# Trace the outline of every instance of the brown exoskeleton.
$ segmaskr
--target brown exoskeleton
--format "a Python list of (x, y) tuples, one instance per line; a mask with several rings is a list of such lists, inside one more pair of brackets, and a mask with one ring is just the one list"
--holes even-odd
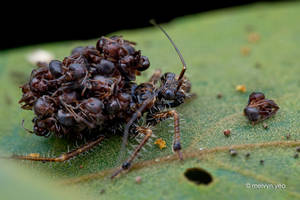
[[(81, 139), (92, 135), (92, 141), (85, 144), (79, 148), (56, 157), (47, 157), (15, 155), (11, 158), (26, 160), (50, 162), (63, 162), (90, 149), (98, 144), (112, 133), (119, 133), (123, 135), (122, 151), (123, 153), (129, 135), (143, 135), (143, 139), (131, 155), (112, 176), (112, 178), (124, 170), (128, 170), (131, 166), (133, 161), (152, 135), (152, 128), (162, 121), (168, 118), (174, 118), (174, 136), (173, 149), (178, 155), (179, 159), (183, 159), (181, 152), (179, 115), (173, 108), (183, 104), (187, 98), (194, 96), (190, 92), (192, 83), (184, 76), (186, 69), (186, 64), (181, 54), (172, 40), (163, 28), (153, 22), (154, 25), (158, 26), (169, 39), (179, 56), (183, 65), (180, 75), (169, 72), (162, 74), (161, 70), (156, 70), (147, 83), (138, 84), (134, 82), (136, 76), (149, 67), (150, 63), (147, 57), (141, 55), (141, 51), (135, 51), (133, 43), (116, 36), (110, 38), (102, 37), (97, 43), (96, 47), (80, 47), (73, 50), (71, 56), (65, 58), (63, 62), (55, 61), (50, 62), (49, 66), (41, 68), (34, 72), (29, 82), (23, 86), (23, 97), (21, 101), (26, 109), (34, 109), (36, 116), (34, 120), (34, 130), (30, 132), (40, 136), (48, 136), (52, 133), (61, 137)], [(145, 126), (140, 126), (139, 122), (144, 117)]]
[(244, 109), (244, 113), (247, 117), (252, 123), (253, 125), (270, 117), (276, 114), (276, 113), (279, 109), (279, 106), (272, 100), (265, 99), (265, 95), (263, 93), (259, 92), (254, 92), (250, 94), (248, 104), (246, 108)]

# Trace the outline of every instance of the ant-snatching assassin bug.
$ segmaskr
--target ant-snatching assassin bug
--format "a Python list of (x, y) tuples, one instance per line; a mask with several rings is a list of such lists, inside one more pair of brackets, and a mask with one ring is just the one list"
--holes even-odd
[[(90, 149), (98, 144), (105, 138), (112, 134), (123, 134), (122, 153), (127, 143), (128, 134), (135, 135), (140, 134), (144, 136), (140, 143), (129, 157), (112, 176), (112, 178), (124, 170), (128, 170), (131, 166), (133, 161), (152, 135), (152, 128), (160, 122), (168, 118), (174, 118), (174, 136), (173, 149), (178, 155), (179, 159), (183, 159), (181, 152), (179, 116), (177, 112), (169, 108), (177, 107), (190, 97), (191, 84), (185, 76), (186, 64), (181, 54), (172, 40), (162, 27), (153, 22), (151, 23), (162, 30), (172, 44), (180, 58), (183, 65), (181, 73), (177, 76), (173, 73), (169, 72), (162, 74), (160, 70), (156, 70), (148, 82), (137, 85), (134, 81), (136, 76), (148, 68), (150, 64), (147, 57), (141, 55), (141, 51), (136, 51), (134, 47), (135, 43), (126, 40), (118, 36), (100, 38), (95, 47), (78, 47), (73, 50), (71, 55), (65, 58), (62, 62), (55, 60), (46, 65), (32, 71), (30, 81), (21, 87), (23, 94), (21, 101), (23, 109), (34, 110), (36, 115), (33, 120), (34, 126), (33, 131), (24, 129), (35, 135), (48, 137), (52, 133), (59, 137), (74, 139), (92, 138), (91, 141), (76, 149), (56, 157), (46, 157), (27, 155), (14, 155), (10, 157), (14, 159), (49, 162), (62, 162), (74, 157)], [(146, 123), (143, 127), (138, 124), (143, 118)]]

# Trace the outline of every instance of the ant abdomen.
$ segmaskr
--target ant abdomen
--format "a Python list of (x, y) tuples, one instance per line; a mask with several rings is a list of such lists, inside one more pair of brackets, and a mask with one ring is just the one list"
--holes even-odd
[(78, 80), (84, 77), (85, 76), (87, 71), (86, 66), (85, 66), (82, 64), (75, 63), (70, 65), (69, 66), (69, 74), (67, 74), (71, 77), (68, 77), (72, 80)]
[(61, 109), (59, 110), (58, 111), (56, 117), (59, 123), (63, 125), (63, 126), (70, 127), (75, 126), (76, 124), (76, 122), (72, 114), (68, 112), (66, 112)]
[(86, 100), (82, 103), (83, 107), (88, 111), (92, 113), (101, 113), (104, 108), (104, 106), (103, 102), (96, 98), (90, 97), (92, 98), (90, 98)]
[(52, 75), (56, 78), (58, 78), (62, 76), (63, 75), (62, 62), (61, 62), (57, 60), (52, 60), (49, 64), (49, 69)]
[(104, 75), (109, 75), (113, 73), (115, 69), (115, 64), (112, 62), (108, 60), (104, 59), (102, 59), (99, 64), (95, 65), (96, 71), (97, 69), (97, 73)]

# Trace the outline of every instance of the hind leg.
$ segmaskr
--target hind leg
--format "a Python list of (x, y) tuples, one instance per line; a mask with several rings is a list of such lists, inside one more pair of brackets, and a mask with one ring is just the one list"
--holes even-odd
[(28, 155), (15, 155), (8, 157), (0, 157), (1, 158), (9, 159), (24, 160), (38, 161), (45, 162), (63, 162), (68, 160), (79, 155), (80, 154), (89, 150), (99, 144), (104, 138), (103, 136), (102, 136), (97, 139), (93, 141), (89, 142), (78, 148), (69, 152), (59, 155), (61, 156), (55, 157), (40, 157), (38, 153), (32, 153)]

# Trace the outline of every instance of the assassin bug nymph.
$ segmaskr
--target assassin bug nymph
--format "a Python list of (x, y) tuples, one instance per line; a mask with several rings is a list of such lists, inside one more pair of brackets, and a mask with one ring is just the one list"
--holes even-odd
[[(174, 118), (174, 135), (173, 150), (177, 153), (180, 160), (182, 160), (180, 137), (179, 115), (173, 108), (178, 106), (194, 95), (190, 93), (192, 83), (184, 76), (186, 69), (186, 64), (180, 52), (172, 40), (162, 27), (151, 20), (152, 25), (157, 26), (167, 37), (175, 49), (181, 60), (183, 67), (179, 75), (169, 72), (162, 74), (161, 70), (156, 70), (149, 81), (138, 85), (134, 82), (135, 76), (148, 68), (150, 64), (147, 57), (141, 56), (141, 52), (134, 49), (135, 43), (122, 39), (122, 37), (114, 36), (110, 38), (102, 37), (97, 43), (96, 47), (79, 47), (74, 49), (71, 56), (65, 58), (63, 62), (54, 61), (33, 71), (29, 83), (22, 86), (23, 97), (20, 101), (23, 109), (34, 110), (36, 116), (33, 120), (34, 124), (34, 131), (26, 130), (37, 135), (47, 137), (52, 133), (60, 137), (81, 139), (93, 135), (91, 141), (76, 149), (56, 157), (45, 157), (30, 155), (14, 155), (9, 158), (16, 159), (49, 162), (62, 162), (74, 157), (96, 146), (105, 138), (114, 133), (123, 133), (122, 154), (127, 143), (128, 135), (143, 135), (143, 139), (126, 161), (117, 170), (112, 176), (113, 178), (123, 171), (129, 169), (142, 148), (152, 136), (152, 128), (160, 122), (168, 118)], [(144, 118), (144, 127), (138, 124)]]

